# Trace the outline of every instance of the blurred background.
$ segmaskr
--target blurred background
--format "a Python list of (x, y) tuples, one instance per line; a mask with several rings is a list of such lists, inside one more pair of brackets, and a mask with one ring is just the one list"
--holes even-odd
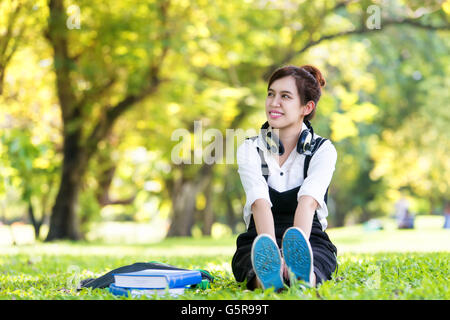
[[(227, 129), (258, 130), (265, 120), (264, 107), (268, 78), (275, 69), (286, 64), (313, 64), (321, 70), (327, 82), (312, 123), (317, 133), (332, 140), (338, 152), (338, 159), (328, 198), (330, 232), (357, 226), (359, 231), (394, 230), (400, 228), (442, 230), (449, 214), (450, 182), (450, 89), (450, 1), (251, 0), (89, 1), (50, 1), (2, 0), (0, 7), (0, 243), (8, 245), (65, 239), (95, 241), (126, 241), (146, 243), (170, 237), (232, 236), (245, 230), (242, 215), (245, 198), (235, 162), (173, 162), (173, 151), (183, 143), (183, 159), (203, 158), (211, 142), (206, 135), (207, 129), (216, 129), (226, 138)], [(232, 159), (245, 135), (240, 135), (214, 152)], [(182, 129), (191, 139), (181, 142), (173, 133)], [(195, 132), (194, 121), (201, 121), (203, 132)]]

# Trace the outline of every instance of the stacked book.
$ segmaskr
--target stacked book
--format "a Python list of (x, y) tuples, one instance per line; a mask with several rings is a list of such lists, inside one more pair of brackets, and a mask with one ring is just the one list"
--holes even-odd
[(109, 286), (109, 291), (116, 295), (136, 297), (145, 296), (151, 297), (169, 294), (171, 296), (176, 296), (184, 293), (185, 289), (197, 284), (201, 283), (202, 279), (201, 272), (196, 270), (174, 270), (152, 269), (147, 269), (141, 271), (126, 273), (121, 273), (113, 274), (115, 282)]

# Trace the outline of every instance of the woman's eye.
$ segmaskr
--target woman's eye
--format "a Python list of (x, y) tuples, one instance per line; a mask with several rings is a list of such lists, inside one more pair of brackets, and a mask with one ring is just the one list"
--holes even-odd
[[(290, 96), (286, 94), (284, 94), (283, 93), (282, 98), (290, 98)], [(273, 94), (274, 93), (270, 92), (269, 91), (268, 96), (273, 96)]]

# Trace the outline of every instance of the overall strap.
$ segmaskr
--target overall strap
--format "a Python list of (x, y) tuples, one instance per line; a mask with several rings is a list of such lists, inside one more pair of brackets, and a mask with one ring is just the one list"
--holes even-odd
[(311, 159), (314, 154), (327, 139), (323, 138), (317, 138), (316, 141), (316, 143), (311, 155), (309, 155), (305, 156), (304, 169), (304, 179), (306, 179), (307, 175), (307, 173)]
[[(269, 171), (267, 163), (265, 160), (263, 153), (263, 152), (257, 145), (256, 147), (261, 160), (261, 168), (262, 174), (266, 181), (266, 182), (268, 181)], [(259, 137), (258, 136), (254, 136), (254, 137), (245, 138), (248, 139), (255, 140)]]
[(261, 168), (262, 174), (266, 181), (267, 183), (269, 175), (269, 171), (267, 163), (264, 158), (263, 151), (258, 147), (256, 147), (261, 160)]
[[(323, 138), (319, 138), (316, 140), (316, 144), (313, 150), (311, 155), (307, 155), (305, 158), (304, 167), (304, 179), (306, 179), (307, 175), (307, 173), (311, 159), (314, 154), (327, 139)], [(328, 189), (327, 187), (327, 189), (324, 198), (325, 203), (327, 203)]]
[[(314, 154), (327, 139), (319, 137), (316, 141), (316, 143), (311, 155), (305, 156), (304, 169), (304, 179), (306, 179), (307, 175), (307, 173), (311, 159)], [(263, 152), (257, 145), (256, 147), (261, 160), (261, 166), (262, 174), (266, 181), (267, 182), (268, 181), (269, 171), (267, 163), (264, 157)], [(246, 138), (249, 139), (254, 140), (258, 138), (258, 135), (253, 137)], [(327, 202), (327, 199), (328, 187), (325, 196), (325, 202)]]

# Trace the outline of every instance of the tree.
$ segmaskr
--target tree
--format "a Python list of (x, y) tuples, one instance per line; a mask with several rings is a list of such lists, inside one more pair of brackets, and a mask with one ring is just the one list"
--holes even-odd
[[(111, 24), (88, 28), (97, 34), (98, 38), (90, 39), (90, 46), (83, 43), (77, 43), (76, 39), (66, 27), (67, 15), (63, 0), (49, 0), (49, 21), (46, 35), (53, 49), (57, 93), (62, 114), (63, 130), (63, 160), (60, 187), (52, 211), (47, 241), (66, 238), (73, 239), (80, 239), (79, 222), (77, 218), (76, 207), (81, 182), (87, 168), (89, 160), (96, 154), (98, 144), (107, 137), (118, 118), (135, 105), (156, 93), (161, 82), (161, 68), (169, 49), (170, 34), (167, 23), (169, 2), (156, 3), (152, 9), (141, 6), (145, 16), (128, 23), (111, 17), (122, 9), (125, 17), (131, 10), (118, 5), (113, 13), (104, 7), (96, 7), (96, 17), (101, 16), (102, 23), (110, 19)], [(130, 28), (132, 23), (148, 23), (149, 13), (153, 13), (155, 19), (151, 20), (156, 32), (150, 41), (145, 37), (143, 27), (136, 35), (139, 40), (147, 39), (141, 44), (155, 48), (139, 66), (133, 61), (119, 60), (120, 50), (125, 43), (111, 41), (114, 37)], [(117, 46), (114, 53), (109, 54), (110, 63), (106, 62), (102, 53), (107, 42), (110, 47)], [(90, 89), (84, 90), (76, 90), (80, 82), (84, 82)], [(103, 29), (112, 28), (113, 32), (107, 32), (101, 39)], [(112, 90), (121, 91), (120, 95), (111, 95)], [(125, 76), (119, 75), (124, 67), (127, 72)], [(89, 21), (94, 25), (93, 16)]]
[[(299, 62), (304, 58), (314, 62), (314, 56), (308, 56), (308, 50), (332, 40), (348, 39), (347, 46), (353, 42), (348, 37), (369, 36), (379, 34), (378, 29), (369, 29), (361, 17), (367, 17), (365, 10), (370, 2), (355, 3), (346, 0), (343, 2), (323, 2), (307, 3), (294, 13), (281, 10), (262, 10), (257, 12), (259, 19), (255, 18), (251, 10), (240, 9), (245, 13), (242, 20), (251, 25), (250, 32), (242, 26), (242, 34), (232, 36), (241, 39), (243, 43), (252, 43), (251, 47), (245, 45), (246, 51), (235, 55), (234, 62), (227, 70), (211, 66), (212, 70), (216, 69), (215, 76), (216, 81), (229, 78), (229, 87), (251, 88), (251, 93), (264, 88), (264, 83), (275, 69), (283, 64)], [(358, 207), (362, 212), (362, 217), (368, 217), (372, 212), (366, 204), (374, 199), (376, 194), (380, 189), (378, 183), (370, 180), (370, 173), (373, 163), (370, 158), (369, 150), (365, 150), (364, 155), (358, 152), (374, 132), (372, 122), (378, 106), (362, 101), (357, 104), (357, 99), (348, 106), (357, 108), (348, 112), (349, 122), (355, 130), (351, 135), (357, 136), (358, 132), (363, 133), (363, 139), (348, 144), (360, 158), (358, 166), (362, 169), (354, 177), (354, 188), (360, 188), (360, 185), (370, 183), (372, 187), (358, 197), (353, 197), (353, 201), (340, 201), (336, 221), (338, 225), (344, 224), (346, 212)], [(174, 193), (181, 199), (172, 198), (173, 204), (181, 209), (174, 209), (172, 225), (168, 235), (189, 235), (193, 223), (192, 214), (196, 195), (203, 192), (204, 187), (192, 188), (190, 184), (181, 181)], [(398, 27), (431, 30), (447, 30), (449, 26), (441, 21), (435, 24), (420, 21), (420, 16), (408, 17), (407, 6), (404, 15), (391, 15), (383, 19), (383, 27), (388, 29)], [(244, 124), (245, 118), (254, 112), (247, 103), (247, 95), (236, 105), (248, 112), (238, 113), (241, 118), (236, 118), (229, 127), (235, 128)], [(196, 174), (192, 174), (193, 169), (186, 166), (182, 169), (190, 170), (190, 176), (204, 186), (210, 185), (204, 180), (204, 167), (199, 168)], [(326, 122), (338, 122), (345, 119), (344, 112), (336, 110), (327, 115)], [(339, 15), (348, 19), (349, 24), (327, 24), (323, 27), (323, 20), (332, 19)], [(295, 21), (305, 21), (304, 27), (297, 33), (288, 27), (295, 26)], [(263, 33), (268, 44), (251, 42), (259, 35)], [(342, 70), (348, 66), (344, 61), (339, 61), (339, 71), (350, 74), (351, 70)], [(346, 130), (345, 126), (334, 126), (332, 136)], [(183, 202), (186, 197), (180, 190), (185, 184), (191, 201)], [(212, 199), (207, 189), (205, 196), (208, 202)], [(199, 70), (199, 75), (206, 76), (212, 74)], [(362, 81), (353, 77), (352, 85)], [(187, 175), (183, 173), (177, 177), (184, 180)], [(336, 138), (336, 143), (345, 138), (345, 132), (343, 137)], [(363, 81), (359, 87), (364, 95)], [(354, 193), (343, 191), (347, 196)], [(322, 17), (319, 19), (310, 19), (310, 17)], [(219, 123), (214, 121), (216, 127), (220, 127)], [(183, 228), (183, 232), (173, 230)], [(264, 20), (264, 26), (258, 23)], [(339, 77), (336, 82), (344, 80)], [(357, 131), (356, 124), (361, 128)], [(368, 125), (364, 129), (365, 121)], [(344, 203), (348, 203), (348, 209)]]
[(24, 33), (26, 25), (23, 21), (21, 12), (25, 10), (23, 7), (30, 6), (31, 2), (24, 3), (16, 1), (9, 2), (4, 2), (0, 4), (2, 21), (6, 21), (6, 29), (0, 39), (0, 95), (3, 94), (3, 86), (6, 70), (6, 68), (14, 54), (17, 50)]
[(19, 187), (21, 191), (21, 196), (27, 207), (27, 213), (29, 220), (33, 226), (36, 240), (40, 238), (40, 233), (41, 227), (48, 216), (48, 213), (50, 201), (55, 192), (55, 187), (57, 179), (57, 171), (59, 168), (59, 162), (55, 160), (54, 147), (50, 141), (43, 141), (39, 143), (32, 141), (31, 132), (26, 128), (20, 129), (16, 128), (7, 131), (2, 137), (1, 143), (6, 147), (6, 156), (10, 167), (14, 169), (17, 173), (11, 177), (19, 180)]
[[(94, 197), (102, 205), (133, 202), (133, 194), (128, 198), (111, 198), (109, 191), (119, 163), (112, 159), (111, 152), (135, 146), (143, 146), (158, 157), (148, 165), (156, 169), (144, 177), (162, 184), (160, 206), (172, 208), (170, 235), (189, 235), (197, 213), (207, 234), (216, 216), (237, 208), (230, 200), (211, 191), (215, 184), (226, 184), (216, 176), (225, 170), (218, 169), (215, 163), (185, 164), (173, 163), (170, 150), (176, 145), (170, 138), (175, 129), (182, 128), (192, 133), (192, 122), (202, 120), (205, 128), (216, 128), (225, 136), (225, 129), (248, 128), (258, 129), (264, 118), (263, 113), (255, 113), (263, 106), (268, 76), (275, 68), (287, 63), (302, 64), (306, 61), (319, 66), (326, 73), (329, 84), (321, 101), (315, 127), (317, 131), (332, 138), (340, 154), (345, 155), (344, 163), (355, 167), (350, 173), (341, 166), (337, 168), (336, 177), (344, 179), (330, 189), (330, 195), (336, 200), (339, 223), (343, 223), (348, 212), (360, 211), (366, 217), (376, 211), (376, 204), (368, 209), (366, 203), (376, 203), (385, 181), (373, 181), (373, 169), (379, 159), (372, 158), (373, 138), (382, 132), (384, 125), (394, 129), (402, 114), (390, 111), (387, 95), (377, 88), (394, 93), (400, 101), (417, 88), (413, 86), (390, 86), (384, 83), (397, 81), (390, 66), (377, 60), (378, 56), (398, 56), (403, 44), (397, 42), (383, 49), (385, 40), (400, 34), (418, 34), (419, 29), (431, 37), (448, 29), (447, 16), (440, 4), (411, 1), (382, 8), (381, 29), (369, 29), (366, 23), (370, 1), (317, 1), (299, 4), (295, 9), (285, 7), (288, 2), (248, 1), (217, 1), (215, 7), (206, 4), (160, 1), (105, 4), (80, 1), (68, 12), (64, 0), (53, 0), (48, 3), (48, 21), (45, 35), (51, 50), (54, 72), (48, 72), (49, 77), (56, 77), (54, 90), (60, 112), (50, 111), (56, 116), (61, 116), (62, 160), (59, 190), (52, 211), (48, 240), (65, 238), (80, 239), (79, 220), (89, 218), (75, 209), (82, 187), (98, 186)], [(33, 94), (27, 94), (27, 101), (14, 101), (14, 112), (8, 112), (18, 118), (30, 107)], [(33, 29), (34, 41), (28, 46), (43, 56), (47, 55)], [(357, 197), (348, 196), (362, 184), (371, 185)], [(40, 105), (47, 114), (54, 102), (50, 99)], [(109, 144), (112, 132), (120, 143)], [(234, 166), (234, 178), (227, 182), (234, 185), (238, 182)], [(409, 111), (407, 103), (397, 110)], [(82, 184), (88, 171), (89, 183)], [(323, 49), (331, 54), (325, 58)], [(47, 11), (37, 18), (46, 17)], [(22, 85), (16, 82), (16, 90)]]

